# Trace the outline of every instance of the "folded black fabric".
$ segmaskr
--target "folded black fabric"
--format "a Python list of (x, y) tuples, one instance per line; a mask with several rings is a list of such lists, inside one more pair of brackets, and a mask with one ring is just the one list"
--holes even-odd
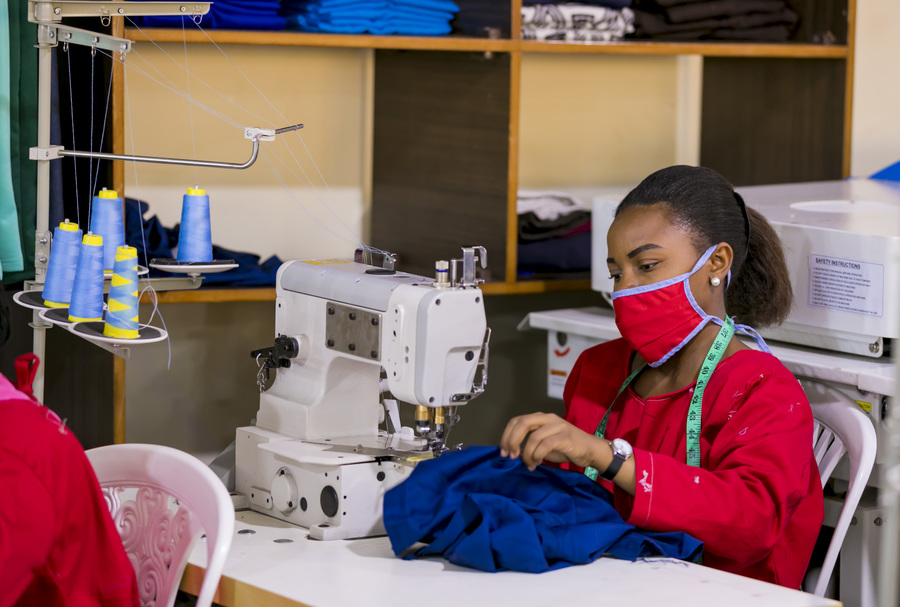
[(701, 21), (706, 19), (726, 17), (757, 12), (779, 12), (785, 8), (785, 3), (781, 0), (715, 0), (708, 2), (672, 6), (666, 10), (667, 20), (673, 24)]
[(573, 230), (588, 223), (592, 217), (589, 211), (577, 211), (566, 215), (560, 216), (553, 219), (542, 219), (532, 212), (525, 213), (518, 215), (518, 228), (519, 242), (526, 242), (542, 240), (567, 234)]
[(777, 12), (744, 14), (718, 19), (709, 19), (701, 21), (677, 24), (668, 23), (661, 14), (637, 11), (635, 17), (636, 31), (642, 35), (653, 36), (681, 32), (691, 32), (710, 33), (716, 30), (728, 29), (735, 30), (742, 30), (773, 25), (783, 25), (792, 28), (797, 25), (799, 18), (796, 12), (787, 8)]
[(716, 30), (709, 39), (722, 40), (748, 41), (763, 42), (782, 42), (788, 40), (792, 33), (792, 29), (782, 25), (771, 25), (769, 26), (738, 30)]

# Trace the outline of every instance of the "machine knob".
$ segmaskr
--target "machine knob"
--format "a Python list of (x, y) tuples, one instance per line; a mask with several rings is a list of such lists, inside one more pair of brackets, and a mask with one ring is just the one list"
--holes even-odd
[(286, 468), (281, 468), (276, 474), (271, 483), (271, 493), (274, 507), (284, 513), (292, 512), (298, 505), (298, 492), (296, 483), (290, 471)]

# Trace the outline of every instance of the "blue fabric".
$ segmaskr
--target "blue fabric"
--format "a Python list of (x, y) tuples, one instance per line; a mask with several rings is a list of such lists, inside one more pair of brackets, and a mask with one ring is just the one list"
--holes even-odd
[(875, 179), (893, 181), (900, 181), (900, 162), (897, 162), (871, 175), (870, 178)]
[[(203, 16), (200, 26), (205, 29), (235, 29), (278, 30), (285, 29), (286, 20), (278, 14), (280, 3), (276, 0), (216, 0), (212, 5), (208, 14)], [(186, 27), (195, 27), (190, 22), (184, 21), (190, 17), (174, 16), (146, 16), (140, 18), (140, 23), (147, 27), (181, 27), (184, 22)]]
[[(520, 461), (500, 457), (498, 448), (471, 447), (418, 464), (408, 479), (386, 493), (384, 500), (383, 519), (394, 553), (405, 558), (440, 556), (456, 564), (491, 572), (510, 570), (536, 573), (590, 562), (604, 555), (633, 560), (643, 557), (662, 556), (693, 560), (699, 556), (702, 543), (683, 533), (658, 533), (642, 531), (624, 521), (613, 507), (611, 494), (601, 486), (579, 473), (542, 466), (531, 472)], [(419, 541), (427, 545), (406, 554)]]
[(591, 232), (586, 232), (573, 235), (530, 242), (519, 242), (517, 249), (518, 266), (520, 270), (537, 272), (560, 271), (572, 272), (589, 270), (591, 266)]
[[(125, 220), (126, 244), (137, 248), (139, 264), (144, 265), (154, 258), (173, 258), (173, 248), (178, 245), (179, 226), (170, 229), (163, 226), (156, 216), (144, 219), (149, 207), (145, 202), (126, 197), (125, 206)], [(204, 274), (203, 285), (262, 286), (274, 286), (278, 269), (283, 262), (275, 255), (261, 263), (259, 255), (229, 250), (213, 245), (213, 260), (231, 259), (238, 264), (238, 268), (215, 274)], [(155, 277), (176, 275), (172, 273), (151, 269), (150, 276)]]
[(351, 2), (346, 0), (285, 0), (281, 5), (280, 14), (287, 18), (287, 27), (304, 31), (336, 33), (370, 33), (378, 35), (442, 35), (450, 33), (452, 29), (450, 23), (459, 9), (451, 0), (379, 0)]

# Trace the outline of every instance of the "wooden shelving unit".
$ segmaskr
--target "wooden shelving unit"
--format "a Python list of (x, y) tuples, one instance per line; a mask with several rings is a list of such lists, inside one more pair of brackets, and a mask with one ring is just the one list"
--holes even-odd
[[(456, 0), (464, 12), (489, 7), (487, 20), (469, 32), (441, 38), (237, 31), (125, 30), (121, 19), (112, 18), (112, 33), (140, 43), (157, 43), (372, 49), (374, 56), (374, 135), (372, 145), (372, 243), (400, 254), (405, 271), (430, 276), (434, 260), (457, 256), (459, 244), (481, 244), (490, 251), (491, 280), (483, 287), (485, 294), (529, 294), (589, 289), (589, 280), (525, 280), (517, 275), (516, 195), (519, 185), (520, 113), (523, 63), (530, 55), (586, 56), (703, 56), (700, 163), (720, 171), (738, 185), (842, 178), (849, 173), (854, 33), (856, 0), (788, 0), (803, 20), (793, 42), (785, 44), (619, 42), (588, 44), (522, 41), (519, 20), (521, 0)], [(79, 423), (77, 433), (87, 447), (125, 440), (125, 361), (102, 352), (101, 360), (68, 371), (98, 389), (75, 402), (66, 393), (60, 413)], [(213, 288), (159, 293), (159, 303), (271, 302), (275, 296), (274, 288)], [(121, 64), (113, 63), (112, 152), (124, 153), (125, 107)], [(49, 346), (81, 364), (95, 359), (100, 351), (75, 338)], [(114, 189), (124, 192), (124, 163), (112, 164)], [(71, 380), (59, 379), (54, 385), (71, 386)], [(67, 336), (54, 331), (51, 338)]]
[(624, 55), (696, 55), (716, 57), (828, 58), (839, 59), (846, 58), (848, 50), (846, 45), (805, 44), (801, 43), (777, 44), (699, 42), (652, 42), (628, 41), (581, 43), (479, 38), (459, 36), (435, 37), (386, 36), (284, 32), (265, 32), (214, 30), (207, 32), (157, 28), (141, 29), (127, 28), (124, 36), (135, 42), (150, 41), (157, 43), (228, 44), (263, 46), (278, 46), (445, 51), (469, 52), (607, 54)]
[[(375, 53), (375, 120), (372, 243), (401, 254), (407, 271), (430, 276), (432, 260), (451, 256), (460, 242), (479, 242), (491, 251), (493, 274), (484, 291), (493, 294), (535, 293), (589, 288), (588, 280), (523, 280), (517, 276), (516, 194), (519, 182), (518, 165), (520, 85), (523, 57), (532, 54), (643, 56), (704, 56), (703, 113), (701, 163), (717, 169), (739, 185), (839, 178), (848, 173), (855, 1), (821, 3), (813, 0), (792, 0), (803, 21), (796, 41), (784, 44), (626, 41), (605, 43), (573, 43), (521, 40), (519, 28), (520, 0), (509, 1), (509, 21), (495, 25), (493, 38), (464, 35), (422, 37), (173, 29), (125, 29), (123, 35), (136, 42), (373, 49)], [(161, 295), (161, 303), (271, 300), (272, 289), (204, 289)], [(123, 149), (121, 91), (117, 90), (118, 110), (114, 101), (115, 145)], [(430, 220), (441, 216), (441, 229), (435, 230)], [(124, 186), (123, 172), (117, 169), (118, 187)], [(833, 40), (832, 44), (809, 43), (818, 38)], [(828, 36), (821, 37), (814, 28), (828, 28)], [(461, 2), (462, 11), (477, 3)], [(473, 62), (477, 54), (492, 59)], [(823, 102), (812, 102), (810, 90)]]

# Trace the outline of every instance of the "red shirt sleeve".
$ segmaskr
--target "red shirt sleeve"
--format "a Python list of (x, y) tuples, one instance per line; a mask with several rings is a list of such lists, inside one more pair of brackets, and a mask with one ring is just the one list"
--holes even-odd
[(807, 398), (796, 380), (785, 369), (782, 374), (774, 371), (757, 375), (743, 386), (743, 395), (731, 405), (730, 415), (710, 446), (701, 468), (692, 467), (672, 457), (639, 449), (635, 451), (636, 490), (628, 521), (640, 527), (660, 531), (684, 531), (705, 543), (705, 550), (744, 566), (760, 561), (771, 552), (795, 510), (809, 491), (811, 474), (818, 474), (812, 467), (811, 452), (813, 421)]

